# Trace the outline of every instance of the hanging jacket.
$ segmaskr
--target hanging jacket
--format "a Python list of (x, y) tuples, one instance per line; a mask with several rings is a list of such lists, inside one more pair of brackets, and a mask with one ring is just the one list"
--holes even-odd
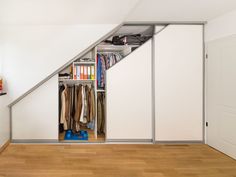
[(90, 121), (93, 121), (95, 118), (96, 111), (95, 102), (95, 92), (93, 87), (92, 87), (89, 92), (89, 102), (90, 108), (89, 117)]
[(97, 98), (97, 110), (98, 108), (97, 115), (97, 130), (98, 134), (104, 133), (105, 131), (104, 132), (105, 126), (105, 101), (104, 94), (102, 93), (98, 93)]
[(76, 125), (74, 127), (74, 131), (77, 131), (78, 132), (80, 128), (79, 121), (80, 123), (80, 118), (82, 110), (82, 89), (83, 91), (82, 85), (78, 85), (80, 86), (76, 87), (76, 91), (77, 89), (76, 94), (77, 98), (76, 100), (75, 111), (74, 120)]
[(61, 97), (62, 103), (61, 108), (62, 106), (61, 112), (60, 123), (63, 124), (64, 128), (64, 130), (67, 130), (68, 128), (67, 120), (68, 122), (70, 112), (69, 107), (69, 90), (67, 86), (65, 86), (65, 88), (62, 93)]
[(101, 61), (102, 55), (98, 54), (97, 57), (97, 86), (100, 87), (101, 87), (102, 77), (102, 62)]

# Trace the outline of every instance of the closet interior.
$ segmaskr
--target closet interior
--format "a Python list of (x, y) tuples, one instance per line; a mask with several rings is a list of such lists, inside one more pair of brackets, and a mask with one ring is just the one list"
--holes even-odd
[[(106, 82), (106, 71), (112, 67), (152, 37), (154, 32), (154, 26), (150, 25), (124, 25), (109, 38), (100, 43), (85, 55), (77, 59), (59, 73), (59, 142), (105, 142), (106, 138)], [(121, 78), (126, 76), (121, 73), (122, 77)]]

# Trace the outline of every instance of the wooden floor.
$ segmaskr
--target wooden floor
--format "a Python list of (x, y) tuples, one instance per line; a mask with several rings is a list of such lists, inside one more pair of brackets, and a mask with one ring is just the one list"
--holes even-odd
[(86, 177), (94, 176), (101, 177), (137, 177), (145, 176), (152, 177), (236, 177), (236, 161), (217, 151), (205, 145), (115, 145), (117, 144), (86, 145), (82, 144), (78, 145), (16, 145), (10, 144), (0, 155), (0, 177)]

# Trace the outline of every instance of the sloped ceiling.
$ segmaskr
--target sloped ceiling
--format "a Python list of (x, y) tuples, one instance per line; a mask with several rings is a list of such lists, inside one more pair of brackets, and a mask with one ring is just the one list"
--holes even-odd
[(207, 21), (212, 19), (223, 14), (236, 9), (236, 0), (141, 0), (136, 6), (127, 18), (126, 21), (160, 21), (158, 22), (164, 21), (168, 22), (177, 21)]
[(123, 21), (155, 21), (159, 22), (164, 21), (207, 21), (213, 18), (235, 9), (236, 7), (236, 0), (0, 0), (0, 24), (16, 24), (39, 25), (62, 25), (85, 24), (117, 24)]
[(40, 25), (62, 25), (85, 24), (114, 24), (121, 23), (124, 19), (133, 9), (139, 0), (0, 0), (0, 24), (17, 24)]

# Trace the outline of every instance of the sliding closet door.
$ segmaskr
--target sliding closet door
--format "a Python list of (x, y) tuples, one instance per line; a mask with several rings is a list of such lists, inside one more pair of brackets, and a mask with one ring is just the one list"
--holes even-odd
[(12, 141), (15, 142), (47, 142), (45, 141), (52, 142), (57, 142), (58, 140), (58, 81), (58, 75), (55, 76), (36, 89), (36, 90), (28, 95), (23, 99), (12, 107)]
[(155, 140), (160, 142), (163, 141), (203, 141), (203, 35), (203, 29), (202, 25), (170, 25), (155, 36)]
[(107, 140), (122, 141), (151, 141), (152, 137), (151, 94), (151, 41), (148, 41), (140, 47), (126, 57), (121, 61), (107, 71), (107, 133)]

